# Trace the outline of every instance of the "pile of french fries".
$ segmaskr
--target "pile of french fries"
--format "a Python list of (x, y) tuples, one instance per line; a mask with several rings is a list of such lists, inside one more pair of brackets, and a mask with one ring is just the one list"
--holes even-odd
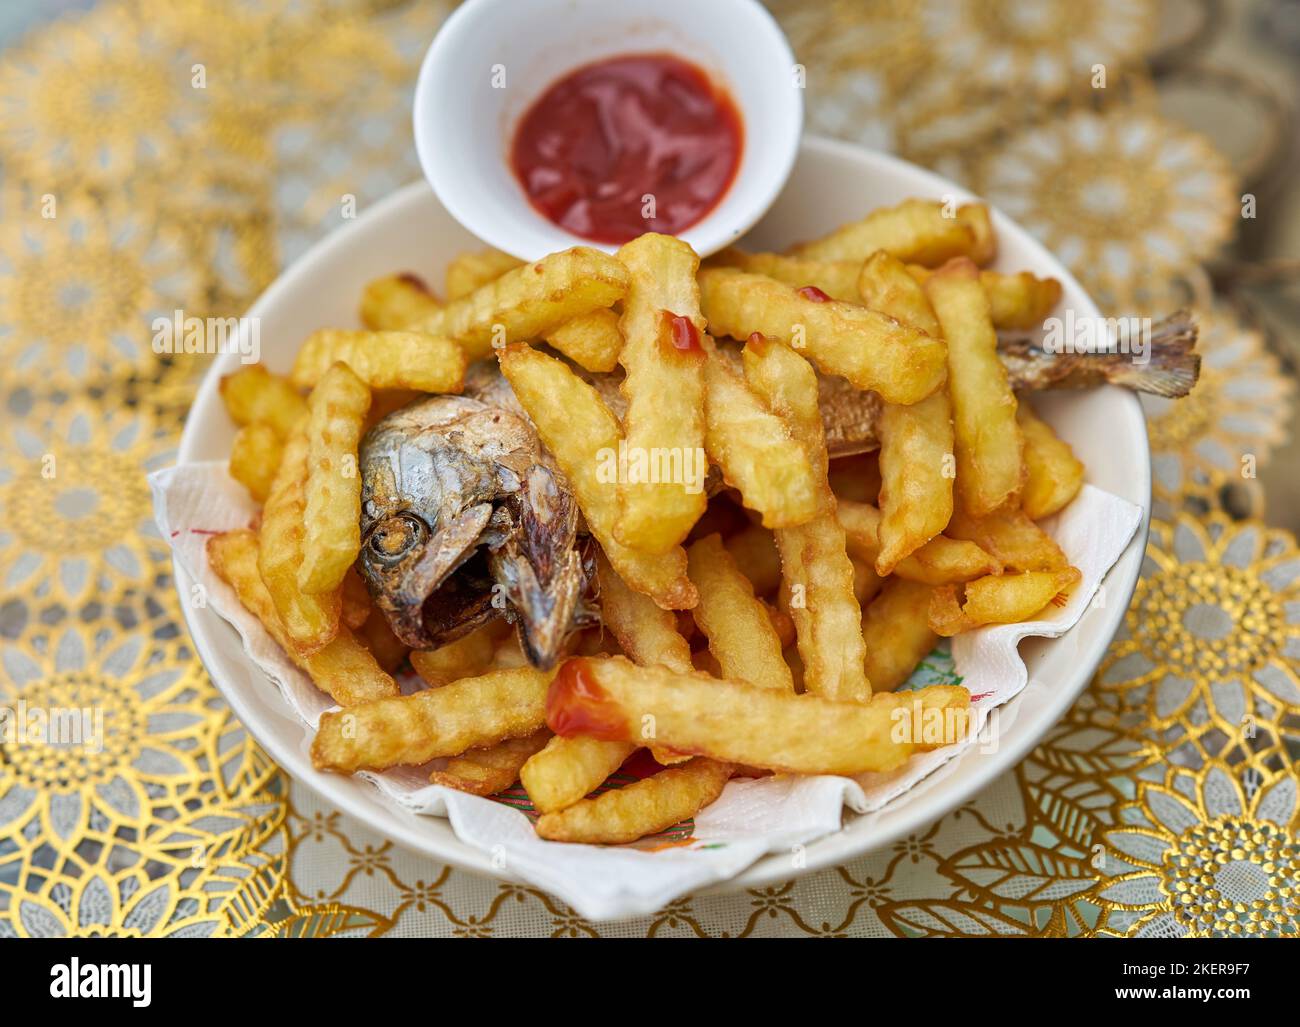
[[(1076, 586), (1080, 574), (1037, 522), (1061, 510), (1078, 492), (1085, 472), (1066, 444), (1013, 393), (996, 351), (996, 329), (1039, 325), (1061, 296), (1058, 282), (982, 269), (997, 253), (987, 208), (908, 200), (783, 254), (724, 251), (703, 266), (685, 241), (648, 233), (609, 255), (582, 246), (527, 264), (493, 251), (461, 255), (448, 267), (443, 301), (411, 274), (371, 281), (361, 299), (362, 331), (318, 331), (305, 341), (287, 378), (251, 365), (223, 381), (225, 403), (238, 428), (229, 470), (264, 507), (255, 525), (211, 539), (210, 563), (289, 655), (341, 709), (323, 716), (312, 752), (316, 766), (339, 772), (429, 765), (433, 782), (487, 796), (522, 781), (548, 840), (626, 843), (673, 826), (714, 800), (733, 774), (885, 772), (920, 751), (960, 739), (970, 695), (951, 685), (895, 692), (943, 635), (1033, 618)], [(596, 583), (603, 626), (573, 633), (569, 657), (551, 672), (529, 667), (509, 626), (499, 620), (435, 651), (407, 652), (374, 607), (354, 567), (361, 544), (358, 443), (374, 421), (424, 393), (460, 391), (468, 362), (494, 358), (574, 494), (599, 549)], [(818, 402), (818, 371), (880, 395), (879, 453), (829, 460)], [(712, 496), (677, 481), (606, 480), (598, 472), (601, 453), (621, 446), (651, 452), (703, 452), (724, 483)], [(591, 794), (639, 748), (648, 748), (663, 769), (624, 787)], [(573, 366), (598, 375), (621, 369), (626, 412), (618, 417)], [(940, 738), (906, 721), (920, 711), (948, 715)], [(424, 686), (404, 695), (392, 675), (409, 664)]]

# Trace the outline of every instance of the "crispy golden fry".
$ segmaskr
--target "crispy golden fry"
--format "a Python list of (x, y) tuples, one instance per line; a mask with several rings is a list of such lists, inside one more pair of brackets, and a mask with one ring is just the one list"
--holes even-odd
[(686, 671), (691, 668), (690, 646), (677, 629), (677, 618), (674, 613), (659, 607), (647, 596), (631, 589), (615, 571), (604, 553), (598, 551), (596, 559), (602, 622), (618, 642), (623, 652), (634, 661), (641, 664), (659, 664), (675, 670)]
[(776, 634), (782, 650), (783, 651), (796, 642), (796, 632), (793, 620), (787, 612), (776, 605), (760, 599), (759, 601), (763, 606), (768, 615), (773, 630)]
[(627, 269), (629, 280), (620, 326), (624, 340), (619, 360), (625, 371), (621, 391), (627, 402), (623, 425), (632, 479), (637, 468), (659, 471), (662, 462), (677, 473), (619, 482), (619, 514), (613, 532), (624, 545), (656, 554), (678, 547), (704, 511), (708, 501), (703, 488), (707, 468), (704, 453), (705, 417), (704, 350), (701, 337), (704, 327), (696, 281), (699, 259), (687, 242), (668, 236), (649, 232), (623, 245), (616, 255)]
[(546, 745), (553, 736), (548, 729), (543, 728), (529, 735), (509, 739), (488, 747), (471, 749), (459, 756), (451, 758), (443, 769), (433, 771), (429, 779), (431, 783), (438, 784), (475, 795), (486, 796), (493, 795), (510, 787), (519, 779), (519, 772), (527, 760)]
[(272, 374), (259, 364), (249, 364), (220, 380), (220, 393), (231, 419), (240, 426), (261, 422), (270, 425), (282, 441), (287, 440), (299, 419), (306, 415), (307, 409), (305, 398), (285, 379)]
[(725, 546), (735, 561), (738, 568), (752, 584), (756, 595), (770, 596), (779, 587), (781, 580), (781, 565), (773, 533), (769, 530), (758, 525), (751, 524), (726, 539)]
[(415, 650), (410, 653), (410, 661), (417, 674), (431, 687), (440, 687), (463, 678), (479, 676), (491, 667), (498, 643), (504, 636), (499, 622), (494, 621), (434, 650)]
[(828, 463), (819, 405), (816, 374), (809, 363), (781, 343), (752, 339), (744, 346), (743, 359), (746, 380), (779, 416), (784, 418), (803, 445), (818, 477), (820, 499), (817, 516), (802, 525), (778, 529), (775, 535), (789, 598), (787, 607), (794, 621), (807, 691), (829, 698), (863, 702), (871, 696), (871, 686), (863, 670), (864, 652), (861, 631), (861, 610), (854, 591), (855, 571), (846, 549), (845, 533), (835, 516), (836, 501), (827, 482)]
[(974, 518), (959, 510), (955, 514), (946, 532), (951, 538), (973, 541), (1000, 562), (1006, 571), (1035, 571), (1058, 570), (1068, 566), (1069, 561), (1056, 542), (1019, 509), (1005, 508), (981, 518)]
[(939, 323), (927, 298), (921, 281), (909, 273), (907, 265), (881, 249), (870, 255), (862, 265), (856, 280), (857, 302), (914, 327), (938, 339), (942, 335)]
[(820, 290), (835, 300), (859, 304), (858, 278), (861, 265), (859, 260), (825, 261), (772, 253), (748, 253), (730, 246), (707, 260), (707, 267), (730, 267), (755, 274), (764, 275), (798, 288), (810, 286)]
[(614, 844), (630, 842), (668, 828), (692, 816), (719, 796), (731, 774), (732, 766), (696, 757), (680, 767), (669, 768), (636, 782), (540, 817), (535, 825), (538, 835), (549, 840), (592, 844)]
[(380, 770), (399, 765), (419, 765), (441, 756), (456, 756), (472, 748), (492, 746), (506, 739), (532, 734), (544, 725), (546, 694), (553, 673), (528, 668), (494, 671), (409, 695), (372, 701), (340, 712), (323, 714), (311, 752), (315, 767), (349, 773), (362, 769)]
[[(1040, 327), (1062, 297), (1062, 288), (1058, 280), (1038, 278), (1029, 272), (1006, 274), (982, 269), (979, 277), (990, 304), (990, 312), (994, 326), (999, 329), (1024, 330)], [(908, 272), (922, 284), (934, 272), (930, 269), (914, 264), (908, 266)]]
[(604, 373), (614, 371), (624, 342), (618, 315), (611, 309), (602, 308), (574, 318), (546, 334), (544, 338), (549, 345), (588, 371)]
[(358, 449), (370, 400), (370, 389), (344, 364), (335, 364), (327, 371), (309, 397), (308, 473), (304, 517), (306, 531), (298, 574), (298, 587), (309, 594), (328, 593), (338, 588), (360, 552), (361, 477), (358, 468)]
[(292, 374), (293, 382), (300, 387), (309, 388), (315, 386), (334, 363), (343, 362), (367, 385), (376, 389), (409, 389), (436, 393), (459, 392), (463, 386), (466, 358), (460, 346), (448, 339), (417, 331), (350, 331), (327, 329), (312, 333), (297, 353)]
[[(875, 563), (878, 574), (889, 575), (898, 563), (945, 529), (953, 511), (953, 459), (954, 437), (947, 389), (941, 389), (912, 407), (884, 403), (879, 420), (881, 486), (878, 503), (882, 516), (879, 528), (880, 552)], [(923, 289), (899, 260), (880, 250), (865, 261), (858, 285), (866, 305), (937, 337), (939, 325)]]
[(615, 477), (608, 473), (615, 461), (622, 436), (618, 422), (593, 387), (580, 379), (562, 362), (526, 346), (512, 346), (500, 355), (501, 370), (573, 489), (590, 530), (619, 574), (634, 590), (648, 594), (663, 609), (688, 609), (696, 603), (696, 592), (686, 575), (686, 555), (680, 547), (653, 555), (620, 544), (612, 532), (618, 509)]
[[(966, 255), (976, 264), (982, 266), (989, 264), (997, 257), (997, 241), (987, 206), (981, 203), (961, 205), (957, 210), (957, 220), (970, 229), (974, 241), (972, 249)], [(943, 262), (935, 260), (935, 264)]]
[(927, 280), (925, 287), (948, 344), (949, 392), (953, 410), (957, 470), (956, 493), (962, 507), (976, 517), (992, 512), (1017, 496), (1024, 482), (1023, 439), (1016, 421), (1016, 399), (997, 353), (997, 340), (990, 318), (988, 300), (979, 284), (976, 266), (968, 260), (953, 261)]
[(823, 372), (841, 375), (858, 388), (877, 391), (887, 402), (906, 404), (918, 402), (941, 385), (944, 377), (944, 347), (942, 341), (876, 312), (855, 304), (812, 298), (777, 280), (728, 268), (716, 268), (700, 271), (701, 305), (711, 332), (744, 340), (756, 333), (791, 346), (811, 359)]
[[(982, 625), (1016, 623), (1031, 620), (1051, 603), (1057, 602), (1058, 593), (1067, 592), (1079, 582), (1081, 575), (1077, 569), (1069, 567), (1062, 570), (1025, 572), (980, 578), (965, 585), (936, 586), (930, 601), (929, 622), (932, 629), (941, 636), (949, 637)], [(958, 597), (964, 588), (964, 601)]]
[(609, 741), (581, 736), (566, 738), (554, 736), (545, 747), (526, 762), (520, 772), (520, 779), (536, 810), (542, 813), (563, 809), (581, 800), (607, 779), (639, 746), (623, 741)]
[(437, 312), (441, 306), (423, 279), (411, 273), (401, 273), (378, 278), (367, 283), (362, 295), (360, 314), (362, 322), (371, 330), (399, 330), (414, 322)]
[[(938, 535), (896, 565), (893, 572), (895, 576), (931, 585), (965, 582), (985, 575), (1002, 573), (1001, 562), (974, 542)], [(879, 551), (878, 531), (881, 516), (879, 510), (869, 504), (840, 500), (837, 505), (837, 517), (845, 530), (848, 551), (855, 559), (868, 562), (874, 567)]]
[(698, 672), (684, 676), (660, 667), (639, 667), (620, 657), (572, 659), (561, 666), (547, 700), (547, 723), (559, 735), (585, 733), (612, 740), (645, 741), (648, 735), (665, 747), (726, 762), (793, 773), (849, 775), (897, 768), (917, 748), (932, 748), (961, 739), (968, 729), (969, 694), (963, 687), (937, 686), (906, 693), (881, 693), (867, 702), (835, 702), (810, 693), (804, 695), (711, 678)]
[(706, 401), (705, 449), (710, 460), (720, 467), (725, 482), (740, 491), (745, 506), (760, 513), (767, 528), (804, 523), (814, 515), (820, 500), (816, 476), (803, 448), (780, 418), (772, 413), (737, 374), (717, 354), (710, 354), (705, 367)]
[(354, 565), (347, 570), (341, 584), (341, 622), (352, 630), (358, 630), (369, 618), (372, 608), (368, 589)]
[(258, 570), (258, 544), (255, 532), (241, 529), (213, 536), (207, 541), (207, 555), (215, 573), (233, 589), (244, 607), (257, 618), (294, 663), (308, 675), (318, 687), (340, 705), (344, 707), (398, 694), (398, 686), (345, 626), (341, 626), (333, 640), (310, 655), (301, 655), (286, 631)]
[(854, 573), (853, 592), (860, 608), (864, 608), (877, 594), (883, 586), (886, 579), (878, 574), (873, 565), (850, 555)]
[(798, 256), (822, 260), (841, 260), (862, 261), (878, 250), (883, 250), (902, 261), (934, 266), (959, 255), (986, 258), (989, 238), (977, 239), (977, 228), (981, 236), (988, 221), (968, 206), (950, 212), (943, 203), (910, 198), (894, 207), (877, 209), (861, 220), (843, 225), (821, 239), (798, 246), (794, 251)]
[(864, 610), (863, 631), (866, 647), (866, 668), (875, 690), (891, 692), (908, 679), (917, 666), (933, 649), (939, 637), (929, 626), (929, 608), (933, 586), (895, 577), (888, 580), (879, 594)]
[(264, 506), (259, 536), (258, 557), (259, 570), (289, 637), (300, 654), (308, 654), (326, 645), (336, 635), (341, 613), (340, 589), (318, 594), (304, 593), (298, 585), (298, 571), (304, 560), (306, 494), (307, 488), (309, 443), (305, 419), (287, 442), (281, 463)]
[(392, 631), (382, 611), (372, 608), (358, 632), (359, 637), (381, 667), (391, 674), (404, 664), (410, 651), (408, 646), (401, 642)]
[(268, 494), (283, 453), (283, 443), (273, 427), (265, 422), (255, 422), (242, 426), (235, 436), (232, 446), (229, 467), (231, 477), (245, 486), (251, 496), (259, 502), (264, 502)]
[(489, 248), (481, 251), (463, 252), (450, 262), (445, 272), (445, 291), (449, 301), (459, 299), (494, 281), (507, 272), (523, 265), (523, 261), (499, 250)]
[[(751, 583), (740, 571), (716, 533), (694, 541), (688, 549), (689, 574), (699, 593), (699, 602), (692, 612), (696, 623), (709, 639), (709, 650), (717, 657), (723, 677), (756, 685), (793, 691), (793, 680), (782, 656), (782, 644), (767, 607), (755, 597)], [(686, 665), (676, 669), (691, 670), (688, 649)]]
[(1024, 458), (1027, 474), (1026, 482), (1021, 498), (1023, 511), (1031, 520), (1039, 520), (1058, 512), (1071, 502), (1082, 486), (1085, 473), (1084, 465), (1075, 457), (1070, 446), (1058, 437), (1047, 423), (1039, 419), (1027, 403), (1020, 402), (1016, 415), (1025, 440)]
[(515, 268), (471, 292), (448, 303), (442, 311), (412, 325), (411, 329), (451, 338), (461, 345), (469, 360), (480, 359), (509, 344), (542, 337), (572, 319), (611, 305), (622, 298), (629, 282), (626, 268), (615, 258), (594, 249), (582, 246), (552, 254), (536, 262)]

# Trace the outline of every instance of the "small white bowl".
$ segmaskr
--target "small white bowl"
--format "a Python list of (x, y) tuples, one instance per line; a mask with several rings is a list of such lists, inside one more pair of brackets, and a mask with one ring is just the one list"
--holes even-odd
[[(770, 854), (715, 890), (762, 887), (842, 862), (921, 830), (1017, 764), (1067, 710), (1087, 684), (1124, 617), (1142, 565), (1150, 507), (1150, 466), (1145, 421), (1136, 395), (1113, 385), (1087, 390), (1062, 390), (1035, 401), (1039, 411), (1087, 466), (1089, 482), (1144, 508), (1143, 526), (1106, 577), (1106, 600), (1060, 639), (1032, 638), (1021, 645), (1031, 683), (1000, 712), (999, 749), (989, 754), (974, 745), (899, 800), (865, 817), (846, 813), (843, 829), (807, 845), (805, 863), (794, 869), (788, 853)], [(438, 283), (455, 254), (482, 244), (455, 222), (423, 182), (396, 192), (311, 248), (268, 288), (248, 313), (261, 319), (264, 364), (272, 371), (288, 372), (300, 342), (314, 329), (358, 327), (357, 303), (367, 280), (406, 269)], [(188, 601), (192, 583), (180, 565), (173, 563), (184, 615), (201, 660), (241, 721), (286, 772), (365, 825), (427, 857), (493, 877), (515, 879), (484, 852), (457, 839), (448, 820), (401, 811), (365, 780), (314, 770), (308, 753), (313, 733), (293, 712), (272, 682), (245, 656), (237, 633), (209, 607), (199, 608)], [(805, 139), (788, 185), (763, 221), (744, 239), (747, 249), (779, 248), (819, 235), (871, 209), (913, 197), (972, 199), (967, 192), (934, 174), (893, 157), (843, 143), (812, 137)], [(238, 352), (217, 356), (191, 408), (180, 444), (178, 462), (228, 459), (234, 432), (219, 395), (219, 379), (241, 366)], [(999, 244), (996, 268), (1058, 278), (1065, 289), (1060, 310), (1073, 309), (1077, 316), (1100, 317), (1099, 310), (1065, 267), (1025, 231), (996, 209), (992, 213)]]
[(466, 0), (445, 22), (423, 60), (414, 98), (414, 134), (421, 167), (443, 206), (467, 229), (491, 245), (527, 261), (580, 243), (611, 251), (617, 247), (584, 239), (551, 222), (531, 205), (511, 166), (509, 152), (518, 120), (548, 87), (578, 67), (606, 58), (633, 53), (667, 53), (697, 65), (727, 90), (741, 115), (744, 137), (740, 163), (728, 192), (701, 220), (679, 233), (703, 257), (735, 241), (763, 216), (783, 187), (797, 155), (804, 114), (790, 46), (772, 16), (755, 0)]

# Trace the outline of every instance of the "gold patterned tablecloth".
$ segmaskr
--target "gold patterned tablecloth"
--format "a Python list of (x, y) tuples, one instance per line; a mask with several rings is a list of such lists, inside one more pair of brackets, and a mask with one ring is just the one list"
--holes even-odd
[[(168, 550), (153, 525), (144, 474), (169, 462), (204, 361), (153, 354), (146, 326), (159, 314), (237, 315), (277, 272), (344, 217), (419, 175), (409, 138), (410, 91), (418, 61), (449, 4), (395, 0), (69, 0), (13, 6), (0, 20), (0, 595), (0, 708), (88, 707), (103, 715), (101, 752), (0, 738), (0, 935), (219, 935), (1131, 935), (1300, 934), (1300, 554), (1290, 533), (1267, 527), (1257, 473), (1285, 442), (1294, 387), (1272, 339), (1218, 269), (1278, 154), (1266, 146), (1289, 99), (1234, 77), (1242, 95), (1271, 98), (1240, 115), (1260, 121), (1256, 149), (1242, 154), (1163, 112), (1163, 84), (1213, 73), (1197, 63), (1208, 25), (1148, 1), (899, 0), (772, 3), (807, 71), (810, 127), (898, 151), (970, 184), (1047, 241), (1113, 313), (1195, 305), (1203, 321), (1204, 378), (1187, 401), (1149, 404), (1157, 512), (1142, 578), (1121, 630), (1087, 692), (1028, 758), (976, 798), (917, 835), (846, 865), (769, 888), (682, 899), (653, 916), (595, 926), (536, 889), (478, 878), (409, 854), (325, 806), (273, 766), (233, 717), (192, 652), (170, 577)], [(1276, 3), (1228, 4), (1235, 25), (1267, 24)]]

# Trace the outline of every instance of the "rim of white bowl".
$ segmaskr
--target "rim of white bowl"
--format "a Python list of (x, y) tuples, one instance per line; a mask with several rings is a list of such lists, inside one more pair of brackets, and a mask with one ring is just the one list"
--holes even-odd
[[(787, 855), (768, 853), (735, 877), (700, 890), (697, 894), (720, 893), (762, 886), (810, 874), (880, 848), (941, 818), (1022, 760), (1082, 693), (1112, 640), (1136, 588), (1149, 529), (1151, 502), (1150, 462), (1145, 420), (1136, 394), (1119, 389), (1139, 427), (1145, 456), (1139, 488), (1143, 517), (1138, 531), (1105, 579), (1113, 600), (1099, 611), (1104, 624), (1096, 658), (1085, 660), (1070, 687), (1057, 687), (1030, 727), (996, 753), (974, 762), (970, 774), (948, 778), (944, 789), (918, 796), (899, 809), (884, 808), (894, 819), (884, 831), (853, 830), (865, 817), (849, 822), (838, 831), (808, 844), (803, 865), (793, 870)], [(285, 772), (308, 787), (322, 800), (414, 853), (498, 880), (520, 881), (518, 876), (494, 867), (489, 856), (450, 835), (446, 840), (425, 835), (413, 829), (421, 817), (384, 802), (379, 792), (366, 782), (316, 771), (305, 749), (279, 736), (243, 701), (237, 690), (226, 690), (214, 675), (212, 680), (246, 729)], [(420, 180), (399, 189), (370, 207), (361, 218), (322, 238), (272, 282), (248, 310), (249, 317), (276, 302), (321, 256), (351, 244), (352, 235), (392, 208), (401, 208), (430, 187)], [(894, 156), (838, 140), (809, 135), (802, 140), (801, 149), (907, 172), (934, 195), (952, 194), (963, 200), (973, 195), (936, 174)], [(1086, 298), (1091, 316), (1100, 316), (1095, 304), (1064, 265), (1032, 236), (991, 205), (997, 231), (1013, 233), (1071, 290)], [(188, 602), (181, 602), (182, 614), (204, 669), (217, 662), (212, 636)], [(196, 393), (191, 410), (212, 403), (225, 367), (214, 361)], [(200, 428), (187, 417), (177, 453), (178, 464), (192, 459)], [(174, 582), (183, 599), (193, 583), (176, 558), (172, 559)], [(203, 611), (217, 623), (233, 630), (208, 609)], [(297, 715), (285, 708), (284, 715), (297, 722)], [(250, 664), (250, 673), (263, 674)]]
[[(503, 6), (518, 0), (468, 0), (449, 15), (433, 39), (421, 63), (413, 98), (412, 121), (417, 157), (426, 180), (445, 209), (460, 224), (488, 244), (521, 259), (532, 260), (560, 249), (582, 245), (613, 253), (618, 245), (590, 240), (570, 232), (536, 212), (537, 223), (524, 226), (523, 235), (536, 240), (541, 253), (519, 245), (520, 228), (509, 224), (509, 218), (480, 216), (495, 199), (470, 199), (471, 191), (455, 184), (460, 180), (446, 160), (440, 158), (440, 147), (431, 128), (432, 105), (449, 93), (438, 88), (436, 80), (450, 65), (450, 56), (479, 18), (490, 16), (493, 6)], [(749, 134), (752, 111), (741, 110), (746, 136), (740, 164), (726, 192), (701, 219), (678, 233), (704, 258), (738, 240), (764, 216), (782, 192), (800, 152), (804, 116), (803, 89), (791, 87), (790, 94), (793, 101), (781, 124), (777, 147), (769, 144), (760, 155), (753, 150)], [(748, 18), (770, 45), (792, 69), (796, 63), (792, 48), (774, 16), (759, 0), (711, 0), (732, 5), (739, 17)], [(743, 213), (724, 222), (731, 196), (744, 187), (753, 191), (754, 200)], [(521, 208), (533, 209), (521, 188), (516, 198)]]

